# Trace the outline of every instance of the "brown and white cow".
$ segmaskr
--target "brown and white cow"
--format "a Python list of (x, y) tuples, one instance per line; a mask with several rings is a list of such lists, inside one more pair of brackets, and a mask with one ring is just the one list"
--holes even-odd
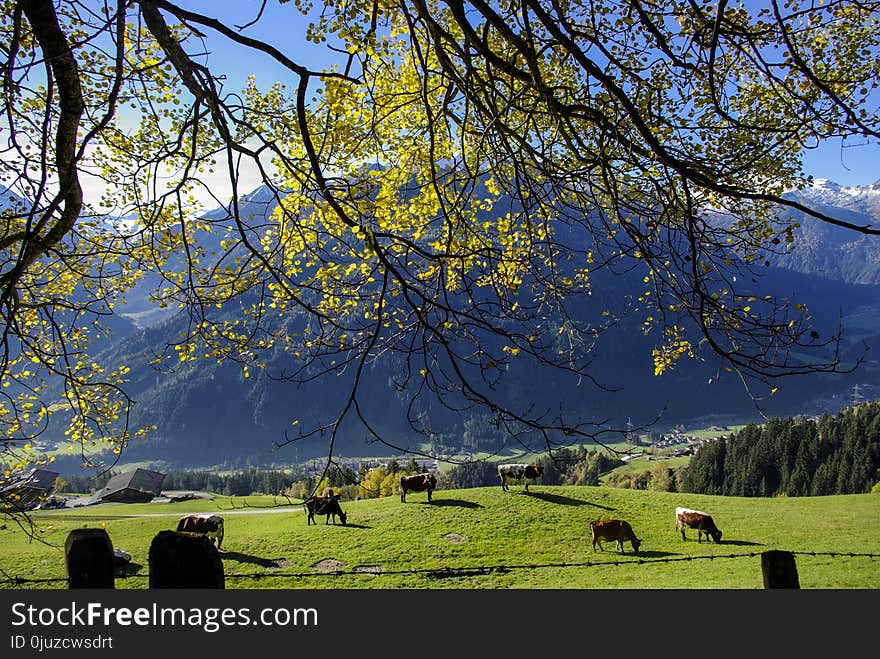
[(676, 521), (676, 530), (680, 531), (682, 540), (686, 540), (685, 531), (686, 528), (696, 529), (698, 532), (698, 543), (701, 542), (701, 536), (705, 533), (707, 540), (711, 537), (717, 543), (721, 542), (722, 533), (717, 527), (711, 515), (701, 511), (681, 507), (677, 507), (675, 511)]
[(220, 550), (224, 535), (224, 520), (221, 516), (210, 514), (204, 514), (200, 515), (188, 515), (181, 518), (178, 523), (176, 531), (180, 531), (196, 533), (206, 535), (213, 543), (216, 539), (217, 547)]
[(498, 466), (497, 471), (503, 490), (508, 491), (508, 486), (508, 481), (524, 482), (524, 492), (529, 492), (529, 482), (543, 475), (544, 469), (542, 465), (520, 464), (502, 464)]
[(339, 503), (340, 495), (332, 494), (328, 496), (313, 496), (302, 501), (307, 515), (307, 525), (311, 524), (316, 522), (314, 518), (315, 514), (322, 514), (326, 515), (325, 524), (329, 524), (331, 516), (333, 517), (333, 523), (336, 524), (336, 517), (338, 516), (343, 526), (347, 524), (347, 515), (342, 510)]
[(437, 484), (437, 479), (432, 473), (426, 472), (408, 476), (406, 475), (401, 476), (399, 481), (400, 489), (401, 501), (405, 502), (406, 492), (418, 492), (427, 491), (427, 499), (429, 503), (432, 499), (432, 493)]
[(603, 551), (602, 540), (614, 542), (617, 542), (619, 551), (624, 552), (624, 542), (628, 541), (631, 543), (634, 553), (638, 553), (641, 541), (635, 534), (630, 524), (626, 520), (613, 519), (611, 520), (601, 520), (591, 521), (589, 525), (591, 533), (591, 540), (594, 553), (596, 550), (596, 544), (599, 543), (599, 549)]

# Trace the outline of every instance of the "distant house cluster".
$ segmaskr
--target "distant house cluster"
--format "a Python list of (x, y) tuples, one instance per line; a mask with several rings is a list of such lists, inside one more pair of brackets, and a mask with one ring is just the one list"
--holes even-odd
[(416, 459), (415, 461), (417, 464), (420, 471), (425, 472), (439, 472), (440, 470), (439, 464), (437, 460), (433, 459)]
[[(381, 466), (386, 467), (390, 462), (389, 458), (380, 460), (351, 460), (340, 463), (341, 467), (350, 469), (357, 472), (363, 469), (370, 469)], [(425, 472), (432, 472), (436, 473), (440, 471), (439, 462), (435, 459), (414, 459), (417, 465), (419, 470)], [(402, 457), (398, 459), (398, 464), (402, 465), (410, 461), (409, 457)]]
[(652, 446), (656, 448), (665, 448), (700, 441), (695, 437), (691, 437), (683, 435), (676, 435), (664, 436), (659, 440), (653, 443)]
[(724, 435), (719, 435), (709, 438), (699, 438), (695, 436), (690, 436), (678, 433), (663, 436), (657, 441), (651, 444), (654, 449), (679, 447), (663, 455), (662, 458), (693, 456), (700, 446), (723, 439)]

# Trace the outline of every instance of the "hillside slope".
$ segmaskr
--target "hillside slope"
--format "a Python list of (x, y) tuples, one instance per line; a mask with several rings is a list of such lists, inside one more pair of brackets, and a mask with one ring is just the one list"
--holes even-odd
[[(341, 502), (348, 516), (348, 526), (329, 524), (308, 525), (302, 506), (270, 507), (282, 502), (267, 497), (219, 498), (198, 503), (103, 505), (73, 510), (36, 513), (41, 539), (52, 544), (29, 542), (19, 528), (0, 529), (4, 549), (0, 569), (30, 580), (64, 577), (63, 544), (69, 530), (86, 525), (105, 527), (114, 545), (133, 554), (132, 565), (118, 574), (117, 589), (145, 589), (149, 571), (148, 548), (153, 536), (162, 529), (173, 528), (179, 516), (196, 510), (224, 515), (226, 530), (221, 554), (228, 589), (382, 589), (391, 588), (442, 589), (762, 589), (761, 553), (772, 549), (794, 552), (802, 589), (880, 589), (880, 496), (875, 494), (761, 499), (624, 490), (584, 486), (547, 486), (535, 483), (527, 495), (516, 485), (507, 493), (496, 487), (436, 491), (430, 505), (423, 494), (411, 494), (403, 504), (398, 497)], [(595, 553), (590, 545), (588, 521), (600, 518), (628, 519), (643, 544), (637, 557), (627, 543), (623, 555), (611, 543)], [(708, 511), (724, 534), (722, 544), (699, 542), (691, 532), (684, 542), (674, 529), (674, 508), (681, 505)], [(62, 582), (27, 582), (13, 587), (62, 588)]]

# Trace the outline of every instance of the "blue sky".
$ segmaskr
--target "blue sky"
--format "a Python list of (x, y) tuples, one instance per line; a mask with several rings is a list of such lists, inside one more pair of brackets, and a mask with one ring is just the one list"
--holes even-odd
[(880, 181), (880, 147), (865, 140), (851, 140), (844, 142), (838, 139), (829, 142), (818, 148), (809, 150), (804, 157), (804, 171), (816, 178), (826, 178), (845, 186), (865, 186)]
[[(880, 180), (880, 145), (870, 143), (866, 140), (850, 140), (845, 143), (836, 140), (807, 151), (804, 161), (804, 172), (816, 178), (826, 178), (842, 185), (869, 185)], [(300, 63), (317, 70), (325, 68), (334, 56), (325, 47), (307, 42), (304, 37), (308, 19), (300, 16), (292, 2), (280, 6), (277, 0), (269, 0), (261, 20), (244, 31), (246, 35), (264, 40), (274, 45)], [(229, 79), (229, 90), (241, 84), (251, 74), (255, 74), (263, 87), (279, 79), (289, 79), (282, 69), (267, 56), (259, 54), (245, 58), (230, 55), (225, 46), (225, 38), (209, 39), (209, 47), (217, 47), (210, 55), (210, 62), (221, 65)], [(244, 25), (255, 18), (260, 6), (259, 0), (182, 0), (180, 4), (198, 12), (224, 19), (229, 24)], [(323, 0), (314, 0), (316, 8), (313, 13), (323, 7)]]

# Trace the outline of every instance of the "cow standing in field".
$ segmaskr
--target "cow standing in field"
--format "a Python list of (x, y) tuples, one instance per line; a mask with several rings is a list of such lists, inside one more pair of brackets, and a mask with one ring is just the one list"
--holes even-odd
[(427, 499), (430, 503), (432, 499), (432, 493), (437, 484), (437, 478), (432, 474), (427, 472), (408, 476), (406, 475), (400, 477), (399, 485), (400, 485), (401, 502), (406, 502), (406, 492), (418, 492), (427, 491)]
[(596, 544), (599, 543), (599, 549), (603, 551), (602, 540), (617, 542), (619, 552), (624, 552), (624, 542), (628, 541), (631, 543), (634, 553), (638, 553), (641, 541), (635, 534), (630, 524), (624, 520), (613, 519), (611, 520), (601, 520), (591, 521), (589, 525), (591, 533), (591, 540), (594, 553), (596, 550)]
[(529, 482), (543, 475), (544, 468), (541, 464), (537, 466), (529, 464), (503, 464), (498, 466), (497, 471), (503, 490), (508, 491), (508, 481), (524, 482), (524, 492), (529, 492)]
[(676, 521), (676, 530), (681, 532), (682, 541), (686, 539), (685, 532), (686, 528), (696, 529), (698, 532), (698, 543), (700, 543), (702, 535), (706, 534), (707, 540), (711, 537), (717, 544), (721, 542), (722, 533), (717, 527), (711, 515), (697, 510), (680, 507), (675, 509)]
[(179, 521), (176, 530), (179, 531), (197, 533), (205, 535), (210, 539), (212, 543), (216, 540), (218, 550), (220, 549), (224, 535), (224, 521), (222, 517), (217, 515), (206, 514), (204, 515), (190, 515), (182, 517)]
[(307, 524), (316, 523), (314, 519), (315, 514), (322, 514), (326, 515), (325, 524), (329, 524), (331, 516), (333, 517), (333, 523), (336, 524), (336, 518), (338, 515), (342, 525), (346, 525), (347, 521), (347, 515), (342, 510), (339, 504), (340, 495), (336, 495), (331, 492), (328, 496), (312, 496), (303, 501), (304, 508), (307, 514)]

